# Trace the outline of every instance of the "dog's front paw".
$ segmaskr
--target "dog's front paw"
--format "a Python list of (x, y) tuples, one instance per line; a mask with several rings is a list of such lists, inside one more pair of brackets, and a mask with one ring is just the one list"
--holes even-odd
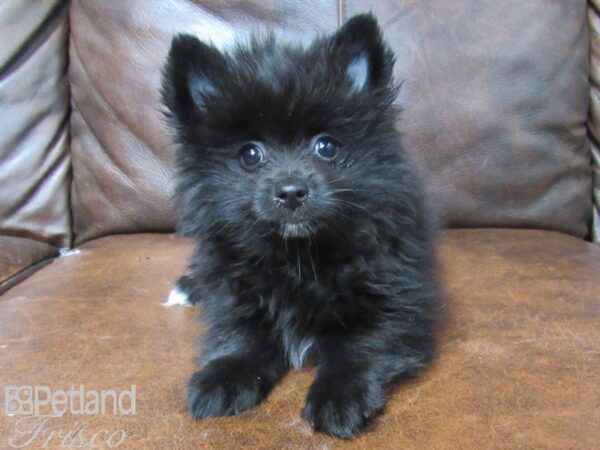
[(267, 379), (255, 370), (250, 362), (240, 358), (230, 357), (223, 357), (210, 362), (204, 368), (193, 375), (188, 385), (187, 400), (188, 411), (194, 419), (234, 415), (258, 404), (264, 399), (270, 390), (271, 384)]
[(303, 417), (310, 422), (315, 431), (322, 432), (345, 439), (350, 439), (368, 426), (370, 419), (383, 407), (384, 397), (375, 389), (371, 388), (364, 382), (358, 382), (330, 379), (332, 380), (317, 380), (312, 386), (308, 395), (306, 404), (303, 411)]

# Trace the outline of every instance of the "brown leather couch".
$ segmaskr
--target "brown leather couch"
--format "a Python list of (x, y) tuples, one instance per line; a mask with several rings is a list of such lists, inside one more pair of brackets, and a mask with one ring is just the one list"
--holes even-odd
[[(122, 390), (136, 385), (136, 415), (75, 415), (49, 418), (27, 448), (66, 446), (65, 434), (76, 431), (102, 444), (119, 429), (128, 433), (120, 448), (253, 448), (473, 449), (478, 448), (600, 448), (600, 248), (590, 241), (599, 240), (600, 161), (600, 1), (444, 0), (321, 0), (218, 1), (214, 0), (85, 0), (9, 1), (0, 3), (0, 278), (0, 380), (3, 385)], [(330, 31), (351, 15), (369, 9), (377, 15), (397, 57), (395, 77), (405, 80), (398, 100), (404, 109), (399, 125), (446, 227), (439, 248), (446, 299), (437, 360), (417, 379), (399, 387), (373, 430), (348, 443), (313, 433), (299, 415), (313, 372), (310, 368), (289, 374), (261, 407), (235, 417), (194, 422), (184, 412), (184, 386), (194, 367), (195, 343), (202, 333), (193, 308), (165, 309), (160, 304), (185, 266), (191, 245), (173, 235), (172, 174), (173, 149), (158, 101), (160, 69), (173, 33), (188, 31), (223, 46), (257, 28), (272, 27), (281, 39), (306, 42), (317, 33)], [(0, 447), (9, 448), (30, 436), (18, 416), (0, 413)], [(8, 391), (0, 390), (0, 400), (8, 405)]]

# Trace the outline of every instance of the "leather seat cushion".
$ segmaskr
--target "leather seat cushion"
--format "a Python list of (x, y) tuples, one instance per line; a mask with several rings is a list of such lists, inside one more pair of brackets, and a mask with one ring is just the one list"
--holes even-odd
[[(348, 448), (485, 448), (502, 446), (509, 448), (593, 448), (600, 440), (600, 411), (600, 251), (591, 244), (559, 233), (529, 230), (450, 230), (443, 235), (440, 251), (446, 295), (444, 313), (440, 325), (439, 357), (419, 378), (398, 387), (375, 428), (348, 444)], [(189, 243), (169, 234), (143, 234), (102, 238), (83, 245), (80, 253), (58, 259), (0, 297), (0, 379), (7, 385), (45, 385), (59, 390), (82, 384), (88, 389), (126, 389), (136, 384), (137, 406), (136, 416), (103, 415), (89, 416), (66, 415), (47, 423), (63, 430), (74, 429), (79, 422), (88, 430), (128, 430), (127, 448), (330, 448), (337, 441), (322, 435), (314, 435), (299, 416), (314, 370), (308, 369), (288, 374), (262, 406), (235, 417), (192, 422), (184, 411), (184, 387), (195, 366), (196, 340), (202, 333), (193, 308), (165, 308), (160, 305), (177, 276), (182, 272), (191, 249)], [(8, 447), (18, 417), (0, 416), (0, 447)]]

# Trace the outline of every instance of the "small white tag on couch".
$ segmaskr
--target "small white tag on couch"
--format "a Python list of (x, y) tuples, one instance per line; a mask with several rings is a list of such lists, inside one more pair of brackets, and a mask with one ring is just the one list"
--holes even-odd
[(71, 248), (65, 247), (66, 248), (61, 248), (59, 251), (59, 256), (63, 257), (75, 255), (76, 255), (82, 252), (80, 250), (75, 248)]

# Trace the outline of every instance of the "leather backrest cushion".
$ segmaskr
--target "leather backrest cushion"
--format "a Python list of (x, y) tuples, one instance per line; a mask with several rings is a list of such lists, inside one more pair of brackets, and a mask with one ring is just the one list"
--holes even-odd
[[(68, 22), (68, 6), (62, 0), (47, 0), (39, 2), (1, 2), (0, 9), (0, 233), (12, 241), (39, 243), (40, 248), (69, 246), (71, 241), (69, 204), (70, 172), (70, 159), (68, 138), (69, 120), (69, 88), (67, 78)], [(18, 265), (17, 257), (13, 264)]]
[(531, 227), (558, 230), (580, 236), (587, 235), (591, 213), (591, 186), (590, 151), (585, 128), (588, 105), (588, 44), (585, 0), (537, 2), (483, 0), (331, 1), (238, 1), (137, 0), (114, 2), (74, 0), (71, 4), (70, 78), (72, 90), (73, 209), (75, 232), (79, 242), (107, 233), (173, 229), (174, 221), (171, 179), (174, 149), (159, 104), (160, 71), (173, 33), (188, 31), (224, 47), (251, 30), (273, 27), (288, 39), (306, 41), (320, 32), (329, 32), (350, 15), (370, 10), (376, 15), (396, 54), (395, 77), (404, 81), (399, 98), (403, 111), (398, 128), (404, 132), (406, 145), (426, 179), (435, 206), (447, 226)]
[[(380, 17), (396, 52), (396, 77), (405, 80), (399, 100), (405, 110), (400, 127), (405, 133), (405, 142), (425, 174), (434, 200), (449, 226), (529, 227), (557, 230), (582, 236), (587, 235), (591, 214), (591, 186), (590, 151), (586, 136), (589, 89), (588, 82), (588, 38), (585, 0), (535, 1), (509, 0), (438, 0), (399, 2), (391, 0), (377, 0), (369, 6)], [(344, 16), (366, 10), (365, 1), (347, 0)]]

